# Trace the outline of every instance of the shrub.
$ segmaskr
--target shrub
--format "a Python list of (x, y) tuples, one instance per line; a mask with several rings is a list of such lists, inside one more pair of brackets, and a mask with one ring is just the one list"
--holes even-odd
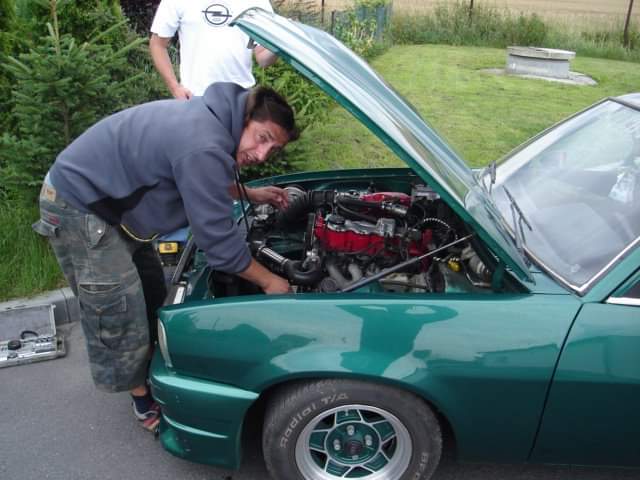
[(7, 34), (13, 27), (15, 20), (15, 5), (14, 0), (0, 0), (0, 53), (8, 53), (10, 50), (10, 40)]
[(342, 42), (361, 57), (370, 57), (375, 48), (375, 33), (377, 28), (377, 24), (374, 19), (359, 20), (354, 10), (341, 13), (335, 26), (334, 33), (335, 37), (342, 41)]
[[(55, 10), (60, 34), (69, 34), (80, 44), (99, 37), (102, 44), (109, 44), (116, 51), (135, 41), (140, 37), (130, 26), (128, 19), (123, 15), (119, 0), (18, 0), (19, 24), (21, 31), (28, 30), (33, 37), (29, 47), (33, 47), (37, 43), (42, 41), (43, 36), (49, 35), (46, 24), (52, 20), (52, 10)], [(139, 41), (139, 47), (127, 51), (127, 57), (133, 73), (141, 72), (148, 73), (154, 72), (145, 41)], [(154, 75), (147, 79), (147, 88), (142, 88), (143, 82), (136, 84), (141, 90), (134, 96), (141, 101), (159, 98), (164, 91), (159, 78)], [(110, 28), (116, 24), (120, 24), (120, 28)]]
[[(56, 8), (58, 16), (58, 31), (73, 35), (77, 41), (85, 41), (91, 38), (110, 27), (114, 23), (124, 19), (118, 0), (16, 0), (18, 20), (27, 25), (31, 41), (35, 41), (47, 32), (46, 24), (51, 21), (51, 9)], [(113, 36), (111, 40), (118, 41), (117, 36)]]
[[(13, 0), (0, 0), (0, 62), (5, 62), (4, 57), (12, 52), (13, 41), (10, 33), (13, 29), (15, 21), (15, 5)], [(7, 74), (0, 71), (0, 131), (4, 131), (8, 127), (9, 117), (7, 113), (9, 108), (8, 104), (10, 97), (10, 92), (11, 82)]]
[(10, 72), (15, 82), (11, 115), (15, 124), (11, 132), (5, 132), (0, 138), (0, 181), (3, 196), (11, 198), (33, 198), (44, 175), (57, 154), (76, 137), (100, 118), (118, 109), (140, 102), (150, 89), (142, 78), (144, 74), (131, 64), (130, 53), (147, 40), (139, 38), (123, 46), (106, 43), (105, 39), (115, 35), (125, 39), (127, 34), (126, 19), (114, 24), (93, 37), (90, 41), (80, 42), (71, 34), (61, 34), (58, 29), (57, 14), (54, 1), (52, 11), (53, 24), (48, 24), (48, 35), (38, 40), (32, 50), (17, 57), (9, 57), (4, 69)]
[(391, 5), (388, 0), (356, 0), (353, 8), (341, 12), (337, 12), (334, 19), (333, 34), (353, 51), (364, 58), (371, 58), (383, 52), (388, 46), (385, 36), (390, 17)]

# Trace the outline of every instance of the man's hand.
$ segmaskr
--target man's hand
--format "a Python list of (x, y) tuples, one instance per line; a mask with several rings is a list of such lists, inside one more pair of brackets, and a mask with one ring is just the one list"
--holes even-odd
[(171, 93), (175, 99), (184, 100), (188, 100), (192, 98), (193, 96), (192, 92), (188, 89), (180, 84), (177, 84), (176, 86), (171, 89)]
[(262, 287), (264, 292), (267, 294), (284, 294), (292, 292), (289, 282), (285, 279), (276, 275), (272, 275), (267, 283)]
[(273, 186), (266, 186), (268, 187), (250, 188), (247, 189), (247, 193), (251, 201), (255, 203), (268, 203), (280, 209), (287, 209), (289, 202), (287, 192), (280, 188)]
[(259, 286), (267, 294), (283, 294), (292, 293), (292, 290), (287, 280), (271, 272), (258, 262), (252, 258), (250, 264), (247, 269), (237, 274), (238, 276)]

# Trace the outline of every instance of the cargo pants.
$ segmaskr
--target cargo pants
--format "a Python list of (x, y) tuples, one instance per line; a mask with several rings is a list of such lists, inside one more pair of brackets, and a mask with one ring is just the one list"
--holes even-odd
[(35, 231), (48, 238), (64, 275), (80, 304), (80, 318), (86, 341), (92, 376), (97, 389), (110, 392), (127, 391), (145, 384), (152, 345), (157, 336), (156, 311), (163, 303), (166, 293), (163, 271), (156, 252), (150, 243), (137, 242), (124, 234), (118, 226), (109, 225), (98, 216), (75, 209), (62, 199), (51, 185), (45, 183), (40, 194), (40, 220), (32, 226)]

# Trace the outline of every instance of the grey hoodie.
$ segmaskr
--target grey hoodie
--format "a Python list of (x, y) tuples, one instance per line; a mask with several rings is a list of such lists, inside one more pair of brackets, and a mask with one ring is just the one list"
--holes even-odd
[(202, 97), (195, 97), (188, 101), (170, 100), (151, 102), (127, 109), (101, 120), (81, 135), (58, 156), (50, 171), (50, 180), (60, 196), (77, 209), (96, 214), (112, 225), (123, 224), (138, 237), (145, 238), (174, 231), (189, 224), (197, 246), (206, 252), (210, 265), (225, 272), (236, 273), (247, 269), (251, 259), (247, 246), (232, 217), (233, 201), (228, 189), (234, 182), (235, 154), (242, 132), (248, 90), (231, 83), (218, 83), (209, 86)]

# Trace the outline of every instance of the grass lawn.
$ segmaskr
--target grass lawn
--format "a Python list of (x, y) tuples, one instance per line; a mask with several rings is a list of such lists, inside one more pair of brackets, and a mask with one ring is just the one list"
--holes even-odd
[(17, 297), (28, 296), (57, 287), (64, 286), (64, 280), (55, 258), (46, 240), (31, 230), (31, 224), (36, 221), (39, 215), (37, 206), (22, 207), (14, 205), (8, 206), (0, 204), (0, 227), (4, 233), (0, 237), (0, 301)]
[[(375, 69), (399, 92), (414, 105), (424, 118), (442, 134), (471, 166), (481, 166), (501, 157), (518, 145), (545, 128), (604, 97), (640, 91), (640, 64), (589, 58), (577, 58), (571, 63), (572, 70), (589, 75), (598, 82), (598, 86), (576, 86), (547, 81), (500, 76), (484, 73), (483, 69), (504, 67), (507, 52), (503, 49), (425, 45), (409, 46), (395, 46), (372, 62)], [(324, 169), (403, 165), (382, 143), (341, 107), (336, 107), (330, 113), (326, 121), (305, 131), (295, 148), (297, 157), (304, 158), (304, 169)]]

